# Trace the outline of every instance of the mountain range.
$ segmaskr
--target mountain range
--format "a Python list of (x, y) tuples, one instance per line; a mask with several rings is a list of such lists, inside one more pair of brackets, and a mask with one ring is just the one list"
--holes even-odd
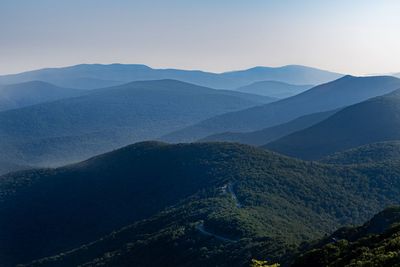
[(331, 72), (299, 65), (291, 65), (280, 67), (256, 67), (246, 70), (218, 73), (173, 69), (154, 69), (145, 65), (135, 64), (112, 64), (108, 65), (96, 64), (82, 64), (79, 65), (61, 68), (50, 68), (25, 72), (17, 74), (6, 75), (0, 76), (0, 83), (6, 84), (26, 82), (34, 80), (38, 80), (54, 84), (63, 87), (83, 89), (93, 89), (103, 87), (109, 87), (135, 81), (169, 79), (173, 79), (204, 86), (209, 87), (223, 89), (233, 89), (259, 81), (272, 80), (295, 84), (318, 84), (336, 79), (344, 75)]
[(271, 98), (226, 90), (217, 90), (173, 80), (160, 80), (154, 81), (134, 82), (114, 87), (92, 90), (82, 96), (63, 99), (39, 104), (18, 109), (0, 112), (0, 146), (2, 153), (0, 160), (20, 165), (40, 165), (49, 166), (60, 165), (84, 159), (137, 141), (155, 139), (167, 133), (187, 126), (194, 122), (199, 121), (220, 114), (270, 102), (276, 100)]
[(264, 145), (280, 138), (288, 135), (295, 132), (305, 129), (326, 119), (338, 111), (336, 110), (330, 111), (315, 113), (309, 115), (305, 115), (288, 122), (275, 126), (252, 132), (238, 133), (230, 133), (230, 132), (212, 135), (207, 137), (198, 141), (205, 142), (215, 141), (236, 142), (246, 144), (259, 146)]
[(357, 77), (348, 76), (344, 77), (328, 83), (317, 86), (297, 95), (269, 104), (254, 107), (213, 117), (188, 127), (166, 135), (161, 139), (170, 142), (185, 142), (198, 140), (206, 137), (210, 135), (226, 132), (249, 132), (263, 129), (281, 124), (305, 115), (337, 109), (360, 102), (369, 98), (385, 94), (400, 88), (400, 79), (389, 76)]
[[(3, 239), (0, 250), (4, 266), (26, 262), (34, 259), (57, 254), (34, 262), (28, 266), (229, 266), (247, 266), (252, 258), (268, 258), (276, 262), (288, 262), (300, 243), (319, 238), (340, 226), (361, 223), (385, 207), (397, 202), (400, 191), (400, 170), (398, 162), (386, 162), (377, 164), (341, 166), (296, 160), (250, 146), (226, 143), (206, 143), (171, 145), (160, 143), (148, 142), (134, 145), (73, 165), (61, 168), (24, 171), (2, 176), (0, 180), (0, 235)], [(96, 241), (83, 244), (96, 237)]]
[(306, 129), (291, 134), (266, 145), (266, 147), (284, 154), (305, 159), (318, 159), (333, 153), (368, 144), (385, 141), (400, 140), (400, 89), (386, 95), (370, 99), (366, 101), (347, 107), (321, 122)]
[(284, 267), (399, 266), (400, 211), (399, 204), (400, 180), (400, 79), (390, 76), (353, 77), (302, 66), (292, 65), (277, 68), (263, 67), (220, 73), (171, 69), (157, 69), (135, 64), (84, 64), (69, 67), (37, 70), (18, 74), (0, 76), (0, 238), (0, 267), (140, 266), (193, 267), (212, 266), (241, 267), (280, 266)]

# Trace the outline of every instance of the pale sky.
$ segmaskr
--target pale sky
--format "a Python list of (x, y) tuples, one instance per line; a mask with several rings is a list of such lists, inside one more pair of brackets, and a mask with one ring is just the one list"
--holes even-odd
[(14, 73), (38, 68), (63, 66), (84, 63), (140, 63), (159, 68), (199, 69), (218, 72), (247, 68), (255, 66), (279, 66), (291, 64), (300, 64), (339, 72), (359, 75), (364, 74), (400, 72), (400, 0), (172, 0), (0, 0), (0, 74)]

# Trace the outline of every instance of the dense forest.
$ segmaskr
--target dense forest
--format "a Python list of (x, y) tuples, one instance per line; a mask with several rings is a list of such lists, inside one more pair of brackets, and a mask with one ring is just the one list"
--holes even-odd
[(378, 267), (382, 266), (389, 267), (400, 266), (400, 206), (389, 208), (378, 214), (362, 226), (358, 227), (340, 229), (330, 236), (325, 238), (310, 248), (295, 260), (291, 267), (315, 267), (324, 266), (328, 267), (341, 266), (345, 267), (365, 266)]
[[(137, 266), (247, 266), (252, 258), (287, 264), (302, 242), (309, 242), (332, 232), (340, 226), (361, 223), (387, 206), (396, 203), (400, 190), (400, 166), (397, 161), (343, 166), (296, 160), (254, 147), (229, 143), (204, 143), (172, 145), (145, 141), (77, 164), (57, 169), (26, 171), (3, 176), (0, 183), (1, 201), (1, 233), (7, 240), (2, 249), (2, 257), (12, 263), (21, 263), (43, 257), (28, 266), (126, 266), (130, 264)], [(44, 241), (42, 236), (52, 236), (52, 243)], [(49, 228), (45, 225), (57, 225), (57, 228)], [(17, 227), (14, 222), (23, 218)]]

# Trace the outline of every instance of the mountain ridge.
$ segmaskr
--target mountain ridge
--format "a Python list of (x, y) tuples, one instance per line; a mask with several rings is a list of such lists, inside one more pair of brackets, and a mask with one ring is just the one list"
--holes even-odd
[(224, 133), (212, 135), (205, 138), (198, 140), (201, 142), (218, 141), (235, 142), (252, 145), (261, 146), (285, 136), (298, 131), (309, 127), (319, 122), (324, 120), (337, 112), (338, 110), (330, 111), (310, 114), (302, 116), (286, 123), (256, 131), (252, 132), (236, 133)]
[(88, 92), (83, 96), (76, 97), (38, 104), (14, 110), (0, 112), (0, 147), (3, 153), (0, 157), (8, 161), (13, 160), (20, 165), (52, 166), (75, 162), (137, 141), (155, 139), (162, 135), (195, 122), (214, 115), (258, 105), (273, 100), (271, 98), (225, 90), (218, 90), (194, 85), (174, 80), (158, 80), (154, 81), (131, 82), (127, 84), (109, 88), (97, 89)]
[(234, 89), (238, 91), (257, 94), (267, 96), (279, 98), (286, 98), (297, 94), (307, 90), (315, 86), (312, 85), (295, 85), (283, 82), (275, 81), (267, 80), (269, 81), (261, 81), (255, 82), (251, 84)]
[(248, 132), (278, 125), (289, 121), (304, 115), (332, 110), (340, 108), (360, 102), (369, 98), (385, 94), (400, 88), (400, 79), (390, 76), (356, 77), (348, 75), (334, 81), (314, 87), (304, 92), (294, 96), (268, 104), (254, 107), (239, 111), (227, 113), (213, 117), (188, 127), (169, 134), (163, 137), (163, 140), (173, 142), (188, 142), (201, 139), (207, 136), (224, 132)]
[(54, 101), (66, 98), (81, 96), (85, 95), (87, 92), (78, 89), (66, 88), (59, 87), (52, 84), (41, 81), (30, 81), (17, 84), (13, 84), (5, 85), (0, 86), (0, 112), (7, 110), (20, 108), (37, 104)]
[[(222, 73), (215, 73), (196, 70), (184, 70), (167, 68), (161, 69), (154, 69), (145, 65), (135, 64), (82, 64), (60, 68), (49, 68), (25, 72), (17, 74), (4, 75), (0, 76), (0, 82), (5, 83), (13, 83), (31, 80), (41, 80), (68, 87), (71, 86), (81, 89), (89, 89), (105, 87), (101, 81), (105, 80), (108, 86), (113, 82), (122, 84), (122, 83), (141, 80), (151, 80), (167, 78), (181, 80), (187, 82), (209, 87), (223, 89), (232, 89), (249, 84), (256, 81), (266, 80), (274, 78), (284, 82), (292, 82), (302, 84), (308, 83), (315, 84), (335, 79), (343, 75), (340, 74), (321, 70), (314, 68), (302, 66), (292, 66), (290, 65), (276, 68), (272, 67), (258, 67), (240, 71), (234, 71)], [(92, 79), (92, 86), (83, 83), (79, 87), (79, 79)]]
[(325, 120), (308, 128), (284, 137), (266, 145), (266, 147), (284, 154), (305, 159), (318, 159), (333, 153), (367, 144), (385, 141), (400, 140), (400, 89), (385, 95), (372, 98), (360, 103), (347, 107)]

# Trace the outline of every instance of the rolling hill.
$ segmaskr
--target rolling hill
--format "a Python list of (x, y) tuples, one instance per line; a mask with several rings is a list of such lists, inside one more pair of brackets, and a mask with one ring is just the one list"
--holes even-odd
[(137, 141), (155, 139), (162, 135), (215, 115), (246, 108), (274, 100), (270, 98), (225, 90), (217, 90), (172, 80), (159, 80), (157, 81), (134, 82), (115, 87), (94, 90), (83, 96), (54, 101), (14, 110), (0, 112), (0, 148), (2, 152), (0, 159), (22, 165), (59, 165), (81, 160)]
[(393, 267), (398, 266), (400, 261), (400, 245), (399, 241), (400, 231), (400, 206), (388, 208), (378, 214), (362, 226), (357, 227), (340, 229), (330, 236), (320, 241), (319, 244), (315, 245), (296, 259), (292, 267), (327, 266), (325, 267), (342, 266), (365, 266), (378, 267), (382, 266)]
[(215, 73), (200, 71), (194, 71), (174, 69), (154, 69), (145, 65), (135, 64), (112, 64), (108, 65), (96, 64), (83, 64), (79, 65), (61, 68), (51, 68), (31, 71), (18, 74), (0, 76), (0, 83), (17, 83), (35, 80), (40, 80), (55, 84), (59, 86), (83, 89), (91, 89), (112, 86), (134, 81), (169, 79), (173, 79), (213, 88), (232, 89), (247, 85), (258, 81), (269, 80), (273, 80), (296, 84), (317, 84), (330, 81), (338, 78), (344, 75), (308, 67), (292, 65), (274, 68), (270, 67), (257, 67), (245, 70), (220, 73)]
[(198, 141), (204, 142), (217, 141), (236, 142), (244, 144), (254, 145), (261, 146), (285, 136), (295, 132), (309, 127), (319, 122), (324, 120), (332, 115), (338, 111), (336, 110), (334, 111), (329, 111), (312, 114), (303, 116), (286, 123), (281, 124), (276, 126), (264, 129), (257, 131), (245, 133), (224, 133), (212, 135)]
[(367, 164), (391, 160), (396, 160), (400, 159), (400, 141), (388, 141), (384, 142), (381, 142), (369, 144), (347, 150), (340, 152), (335, 153), (320, 160), (322, 162), (332, 164)]
[(261, 81), (257, 82), (241, 87), (240, 87), (235, 90), (243, 92), (257, 94), (271, 97), (282, 98), (286, 98), (298, 94), (307, 90), (313, 87), (312, 85), (295, 85), (282, 82), (274, 81)]
[(361, 77), (346, 76), (335, 81), (320, 85), (295, 96), (278, 101), (265, 105), (220, 115), (214, 117), (164, 136), (163, 140), (171, 142), (185, 142), (198, 140), (210, 135), (226, 132), (250, 132), (278, 125), (289, 121), (304, 115), (332, 110), (340, 108), (360, 102), (372, 97), (386, 94), (400, 88), (400, 79), (389, 76)]
[(353, 105), (342, 110), (325, 120), (304, 130), (291, 134), (266, 145), (266, 148), (288, 155), (305, 159), (318, 159), (334, 153), (367, 144), (385, 141), (400, 140), (400, 89), (389, 94), (370, 99), (361, 103)]
[[(0, 235), (3, 239), (0, 251), (5, 266), (69, 250), (61, 254), (33, 262), (31, 266), (247, 266), (251, 258), (268, 257), (275, 261), (286, 262), (291, 252), (303, 241), (319, 238), (340, 226), (353, 223), (360, 223), (388, 205), (397, 203), (400, 190), (400, 170), (398, 162), (343, 167), (300, 161), (250, 146), (227, 143), (204, 143), (171, 145), (151, 142), (137, 144), (73, 165), (57, 169), (47, 169), (19, 172), (0, 177)], [(81, 244), (106, 232), (112, 233), (85, 245)], [(110, 232), (125, 224), (123, 228)]]
[(66, 88), (61, 88), (51, 84), (39, 81), (32, 81), (18, 84), (6, 85), (0, 85), (0, 112), (11, 109), (15, 109), (40, 103), (53, 101), (65, 98), (81, 96), (87, 93), (82, 90)]

